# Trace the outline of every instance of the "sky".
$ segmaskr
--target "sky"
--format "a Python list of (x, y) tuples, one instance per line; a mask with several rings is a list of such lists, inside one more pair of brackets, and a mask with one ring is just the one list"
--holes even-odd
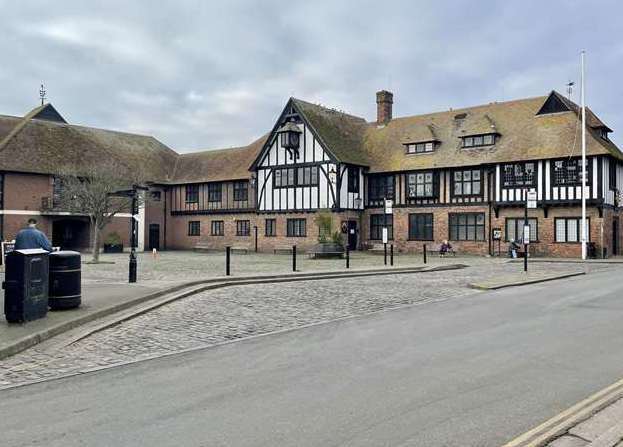
[(70, 123), (151, 135), (180, 152), (243, 146), (269, 131), (291, 95), (372, 120), (376, 118), (375, 91), (389, 88), (394, 94), (394, 116), (412, 115), (512, 99), (545, 95), (553, 89), (565, 94), (567, 81), (577, 82), (572, 99), (579, 103), (580, 50), (586, 50), (586, 103), (615, 131), (610, 137), (623, 147), (623, 115), (617, 111), (623, 98), (623, 32), (620, 27), (623, 16), (623, 3), (614, 1), (364, 1), (310, 1), (106, 0), (66, 0), (60, 1), (0, 0), (0, 114), (21, 116), (39, 104), (39, 85), (44, 82), (48, 99)]

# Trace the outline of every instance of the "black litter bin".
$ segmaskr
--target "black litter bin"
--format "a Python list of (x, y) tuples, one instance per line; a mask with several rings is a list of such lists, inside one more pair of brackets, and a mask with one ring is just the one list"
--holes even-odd
[(79, 252), (71, 251), (60, 251), (50, 253), (49, 258), (49, 305), (51, 309), (67, 309), (79, 307), (81, 303), (81, 258)]
[(3, 286), (5, 290), (4, 303), (4, 310), (7, 321), (19, 323), (45, 317), (48, 309), (48, 252), (41, 249), (22, 249), (13, 251), (6, 256), (5, 279)]

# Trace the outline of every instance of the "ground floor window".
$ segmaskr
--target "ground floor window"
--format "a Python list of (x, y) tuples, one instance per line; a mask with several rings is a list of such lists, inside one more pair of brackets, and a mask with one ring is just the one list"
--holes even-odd
[(277, 236), (276, 225), (276, 219), (265, 219), (265, 236), (270, 237), (272, 237)]
[(451, 240), (460, 241), (485, 241), (485, 213), (451, 213), (449, 216), (449, 236)]
[(212, 221), (211, 224), (211, 235), (214, 236), (224, 236), (224, 221), (219, 220), (217, 221)]
[(424, 240), (428, 241), (433, 240), (433, 213), (419, 213), (417, 214), (409, 214), (409, 240)]
[(393, 215), (378, 214), (370, 215), (370, 240), (382, 240), (383, 233), (382, 229), (386, 226), (387, 227), (388, 237), (389, 240), (393, 239)]
[[(517, 241), (523, 241), (523, 234), (524, 218), (506, 218), (506, 230), (505, 234), (506, 238), (505, 240), (508, 241), (512, 240)], [(528, 218), (528, 224), (530, 227), (530, 242), (538, 242), (538, 222), (536, 218)]]
[(236, 223), (236, 235), (239, 236), (249, 236), (250, 234), (250, 221), (248, 220), (237, 220)]
[(306, 219), (287, 219), (287, 237), (306, 237)]
[[(555, 218), (555, 242), (581, 242), (581, 217), (570, 217), (566, 218)], [(588, 240), (590, 240), (590, 220), (587, 218), (586, 223), (588, 236)]]
[(200, 236), (200, 221), (189, 221), (188, 224), (188, 235), (191, 236)]

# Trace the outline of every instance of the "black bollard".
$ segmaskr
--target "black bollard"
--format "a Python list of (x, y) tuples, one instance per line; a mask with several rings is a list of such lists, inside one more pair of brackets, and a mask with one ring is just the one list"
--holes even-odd
[(423, 261), (425, 265), (427, 262), (427, 247), (425, 243), (423, 246)]
[(231, 248), (232, 247), (228, 246), (226, 248), (226, 276), (230, 276), (230, 258)]
[(132, 248), (130, 253), (129, 264), (129, 283), (136, 283), (137, 281), (137, 262), (135, 250), (136, 249)]
[(346, 269), (349, 269), (350, 265), (350, 251), (348, 245), (346, 248)]
[(296, 260), (296, 245), (293, 245), (292, 248), (292, 271), (295, 272), (297, 271)]
[(384, 265), (387, 265), (387, 243), (384, 243)]
[(390, 265), (393, 266), (394, 264), (394, 248), (393, 244), (391, 244), (390, 249)]

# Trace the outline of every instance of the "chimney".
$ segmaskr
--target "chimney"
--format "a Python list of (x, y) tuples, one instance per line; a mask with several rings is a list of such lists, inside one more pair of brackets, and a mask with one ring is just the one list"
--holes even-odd
[(392, 118), (393, 93), (385, 90), (381, 90), (376, 93), (377, 111), (377, 125), (384, 125), (388, 123)]

